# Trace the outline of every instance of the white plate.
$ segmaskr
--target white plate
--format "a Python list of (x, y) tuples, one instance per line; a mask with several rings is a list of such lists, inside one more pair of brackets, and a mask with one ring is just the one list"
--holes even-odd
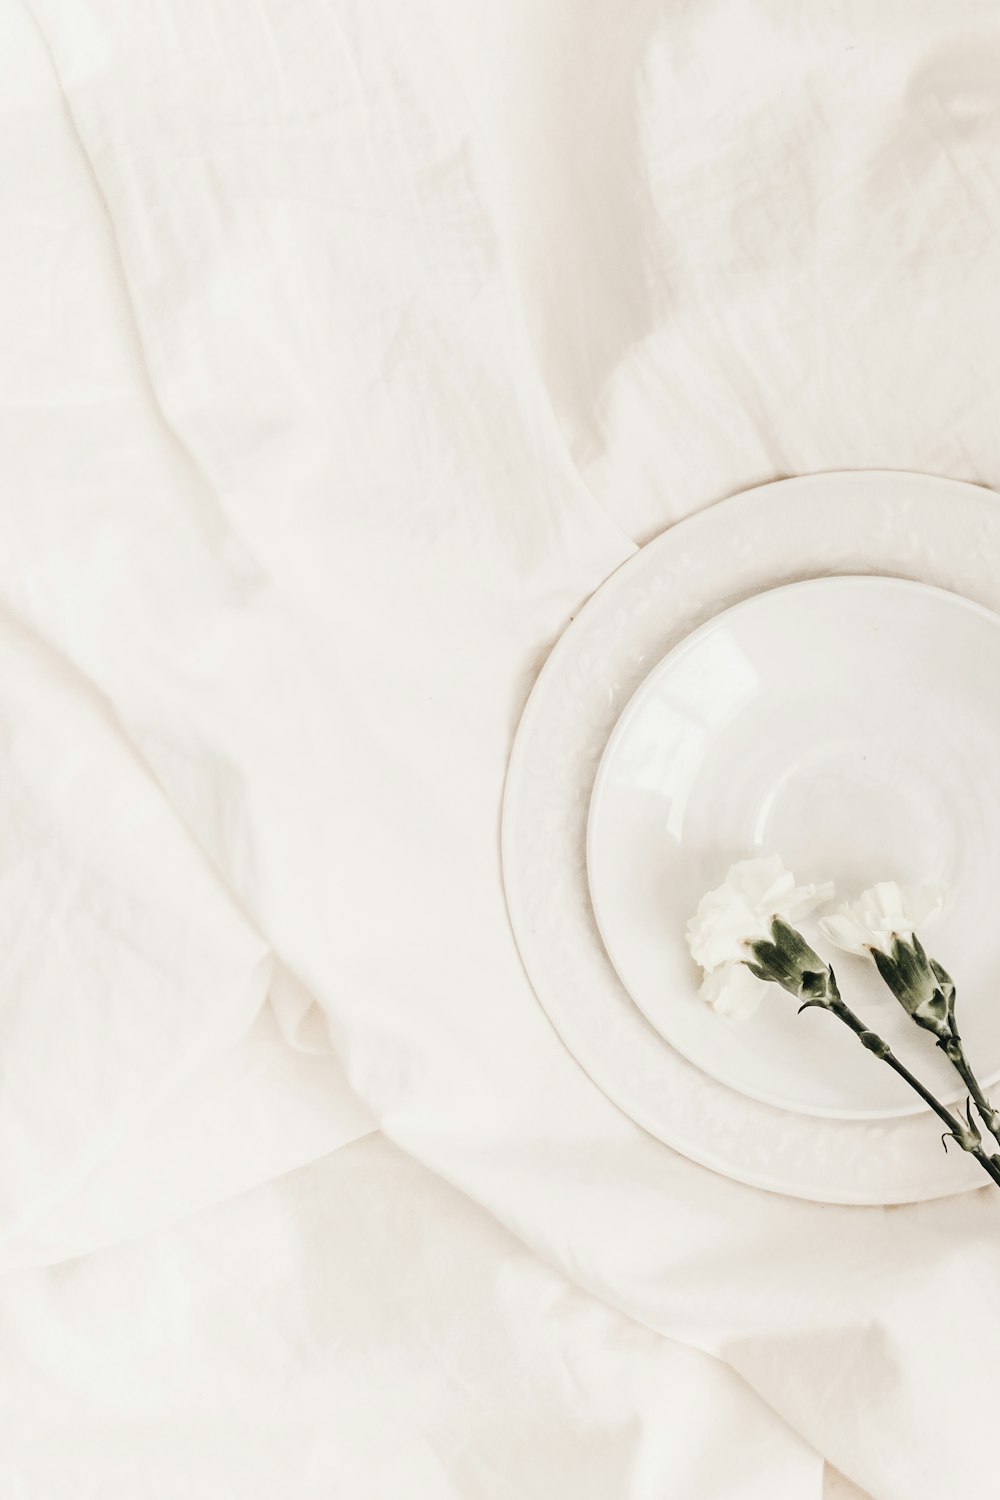
[(714, 1170), (758, 1187), (820, 1201), (874, 1205), (940, 1197), (982, 1185), (983, 1173), (967, 1156), (941, 1151), (939, 1123), (926, 1113), (897, 1119), (856, 1121), (800, 1115), (752, 1100), (707, 1076), (662, 1039), (630, 998), (608, 958), (593, 916), (585, 869), (587, 813), (597, 765), (623, 707), (654, 665), (691, 631), (736, 601), (785, 583), (828, 574), (894, 574), (945, 587), (994, 609), (1000, 608), (1000, 499), (989, 490), (931, 477), (889, 472), (856, 472), (808, 477), (774, 484), (721, 503), (662, 534), (617, 571), (583, 607), (549, 656), (525, 708), (512, 750), (504, 802), (502, 836), (505, 887), (512, 926), (526, 970), (549, 1017), (580, 1065), (620, 1108), (667, 1146)]
[[(831, 880), (847, 895), (881, 879), (944, 884), (950, 895), (943, 918), (924, 936), (959, 984), (959, 1016), (969, 1049), (986, 1081), (1000, 1075), (1000, 953), (995, 912), (1000, 883), (1000, 616), (952, 593), (896, 578), (842, 577), (807, 581), (758, 595), (717, 616), (666, 656), (633, 696), (609, 740), (594, 786), (589, 822), (588, 871), (594, 910), (607, 950), (627, 990), (663, 1037), (707, 1073), (754, 1099), (802, 1113), (860, 1119), (915, 1114), (926, 1106), (842, 1026), (815, 1010), (799, 1016), (790, 997), (772, 986), (753, 1021), (728, 1021), (699, 1001), (683, 930), (700, 897), (738, 859), (776, 852), (803, 881)], [(964, 1094), (953, 1069), (888, 993), (871, 964), (831, 952), (846, 999), (943, 1100)], [(812, 926), (809, 939), (828, 950)]]

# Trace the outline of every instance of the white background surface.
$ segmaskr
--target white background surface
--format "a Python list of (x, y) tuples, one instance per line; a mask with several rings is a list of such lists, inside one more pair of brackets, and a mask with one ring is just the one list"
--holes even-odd
[[(18, 1439), (0, 1461), (0, 1496), (240, 1495), (508, 1496), (570, 1489), (597, 1497), (815, 1497), (822, 1454), (883, 1500), (918, 1500), (980, 1489), (992, 1467), (992, 1357), (981, 1341), (997, 1314), (996, 1206), (983, 1194), (916, 1210), (826, 1211), (735, 1187), (657, 1148), (594, 1091), (558, 1045), (523, 979), (503, 909), (496, 828), (507, 748), (535, 670), (575, 608), (633, 549), (673, 521), (742, 487), (792, 472), (886, 465), (998, 484), (997, 20), (976, 3), (620, 5), (187, 0), (15, 0), (2, 11), (0, 311), (0, 1061), (3, 1365)], [(335, 1050), (289, 1062), (276, 1040), (325, 1049), (325, 1015)]]

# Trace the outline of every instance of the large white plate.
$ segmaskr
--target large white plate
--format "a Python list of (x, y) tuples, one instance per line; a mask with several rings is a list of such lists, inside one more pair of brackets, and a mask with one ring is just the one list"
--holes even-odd
[(994, 609), (1000, 607), (1000, 499), (976, 486), (903, 473), (857, 472), (808, 477), (770, 485), (719, 504), (661, 535), (616, 572), (578, 614), (549, 657), (525, 708), (509, 763), (502, 832), (505, 887), (513, 931), (536, 993), (569, 1050), (607, 1095), (654, 1136), (693, 1160), (746, 1183), (818, 1201), (879, 1204), (944, 1196), (982, 1184), (982, 1170), (964, 1155), (942, 1153), (937, 1120), (924, 1114), (888, 1120), (856, 1121), (799, 1115), (750, 1099), (709, 1077), (663, 1040), (630, 998), (607, 957), (590, 904), (586, 865), (586, 813), (598, 763), (620, 712), (654, 664), (691, 631), (732, 603), (784, 583), (831, 574), (895, 574), (947, 588)]
[[(959, 982), (962, 1031), (985, 1082), (1000, 1075), (1000, 946), (997, 941), (996, 894), (1000, 889), (1000, 616), (954, 594), (897, 578), (843, 577), (810, 580), (758, 595), (720, 614), (677, 646), (643, 681), (612, 733), (595, 781), (589, 822), (588, 867), (594, 910), (607, 950), (628, 991), (662, 1036), (705, 1072), (754, 1099), (804, 1113), (868, 1119), (918, 1113), (923, 1102), (842, 1027), (814, 1010), (799, 1017), (788, 995), (772, 987), (752, 1022), (726, 1020), (697, 1000), (695, 972), (684, 941), (684, 924), (704, 891), (718, 883), (733, 860), (777, 852), (803, 881), (833, 880), (845, 895), (881, 879), (946, 885), (949, 899), (942, 919), (924, 936)], [(888, 993), (871, 964), (833, 954), (845, 998), (943, 1100), (964, 1095), (955, 1071)]]

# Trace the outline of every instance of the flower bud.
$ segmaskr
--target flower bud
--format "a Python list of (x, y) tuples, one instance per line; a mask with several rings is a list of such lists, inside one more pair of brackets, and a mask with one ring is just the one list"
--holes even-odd
[(776, 916), (771, 924), (771, 938), (759, 940), (748, 945), (752, 958), (746, 964), (758, 979), (776, 983), (807, 1005), (818, 1005), (829, 1009), (840, 998), (832, 971), (798, 932)]
[(972, 1152), (981, 1144), (981, 1136), (976, 1132), (969, 1131), (963, 1126), (960, 1130), (954, 1133), (954, 1138), (965, 1151)]
[(960, 1118), (955, 1122), (956, 1128), (951, 1132), (946, 1133), (942, 1139), (946, 1149), (948, 1139), (955, 1140), (965, 1152), (974, 1152), (980, 1148), (982, 1139), (972, 1114), (971, 1099), (967, 1101), (965, 1115), (967, 1124), (963, 1124)]
[(882, 978), (900, 1003), (917, 1024), (933, 1032), (944, 1042), (950, 1036), (950, 1024), (954, 1009), (955, 987), (950, 977), (940, 964), (928, 958), (915, 933), (909, 942), (895, 936), (889, 954), (873, 948), (871, 954)]

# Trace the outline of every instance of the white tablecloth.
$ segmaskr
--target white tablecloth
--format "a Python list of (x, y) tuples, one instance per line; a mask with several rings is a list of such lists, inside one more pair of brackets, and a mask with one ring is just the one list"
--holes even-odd
[(882, 1500), (962, 1495), (993, 1473), (991, 1340), (1000, 1292), (997, 1207), (988, 1193), (903, 1211), (828, 1210), (743, 1189), (682, 1160), (645, 1136), (600, 1095), (558, 1043), (526, 983), (505, 917), (496, 833), (506, 756), (533, 674), (580, 602), (645, 539), (738, 488), (793, 472), (884, 465), (1000, 484), (1000, 300), (996, 292), (999, 17), (970, 0), (837, 4), (412, 0), (16, 0), (0, 16), (0, 444), (0, 973), (0, 1192), (4, 1366), (19, 1433), (0, 1495), (134, 1495), (273, 1494), (399, 1497), (553, 1494), (728, 1500), (817, 1496), (822, 1456)]

